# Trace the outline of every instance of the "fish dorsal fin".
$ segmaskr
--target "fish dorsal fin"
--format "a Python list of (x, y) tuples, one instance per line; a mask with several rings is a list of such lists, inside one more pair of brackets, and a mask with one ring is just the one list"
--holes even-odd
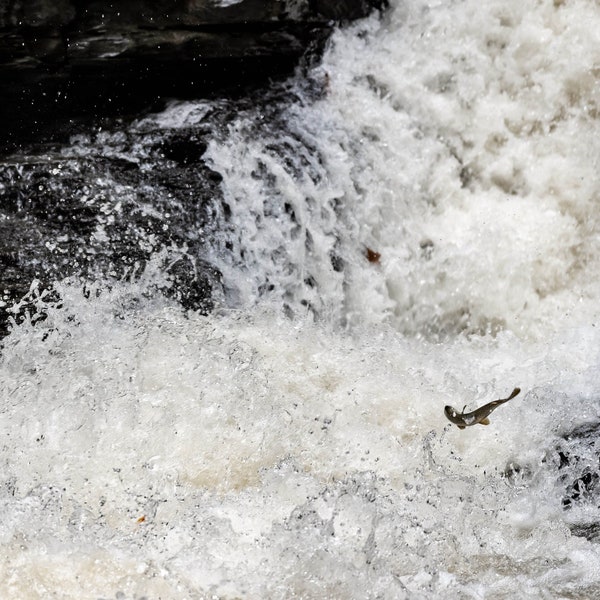
[(479, 424), (485, 425), (489, 425), (490, 423), (489, 417), (488, 419), (487, 417), (478, 422), (480, 423)]

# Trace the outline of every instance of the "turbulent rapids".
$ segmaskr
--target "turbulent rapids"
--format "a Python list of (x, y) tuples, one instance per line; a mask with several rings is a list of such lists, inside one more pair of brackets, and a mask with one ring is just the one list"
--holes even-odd
[[(165, 110), (75, 134), (69, 143), (4, 158), (0, 166), (1, 232), (18, 225), (19, 243), (5, 266), (5, 280), (17, 282), (1, 299), (7, 316), (0, 361), (1, 504), (0, 598), (187, 598), (591, 598), (600, 596), (600, 328), (599, 115), (600, 15), (595, 2), (458, 1), (444, 4), (409, 0), (335, 32), (321, 61), (280, 86), (239, 100), (173, 101)], [(524, 390), (489, 427), (456, 428), (444, 416), (444, 406), (484, 405), (506, 394), (508, 381)]]

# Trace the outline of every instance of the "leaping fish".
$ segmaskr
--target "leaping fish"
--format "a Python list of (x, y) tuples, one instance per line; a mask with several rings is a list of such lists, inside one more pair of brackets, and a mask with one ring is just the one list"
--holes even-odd
[(499, 399), (486, 404), (471, 412), (465, 413), (466, 404), (463, 408), (463, 412), (459, 413), (457, 410), (450, 406), (445, 406), (444, 412), (447, 418), (460, 429), (477, 424), (487, 425), (490, 423), (488, 416), (497, 408), (502, 404), (512, 399), (520, 393), (520, 388), (516, 387), (508, 397), (504, 399)]

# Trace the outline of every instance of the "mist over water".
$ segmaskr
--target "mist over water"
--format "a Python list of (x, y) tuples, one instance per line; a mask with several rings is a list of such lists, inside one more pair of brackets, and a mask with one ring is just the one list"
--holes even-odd
[[(131, 277), (56, 281), (57, 296), (45, 296), (33, 286), (26, 304), (43, 309), (45, 320), (25, 319), (4, 341), (0, 369), (2, 450), (0, 595), (4, 598), (592, 598), (600, 594), (600, 552), (598, 548), (599, 296), (598, 204), (600, 16), (595, 2), (392, 2), (388, 11), (336, 32), (321, 63), (270, 99), (244, 106), (210, 137), (203, 159), (222, 179), (212, 224), (199, 245), (179, 246), (175, 254), (215, 265), (222, 274), (213, 312), (203, 316), (153, 292), (169, 285), (164, 248)], [(134, 123), (124, 135), (141, 137), (126, 159), (144, 160), (148, 138), (178, 130), (210, 129), (212, 104), (175, 101), (167, 110)], [(523, 392), (490, 416), (491, 424), (459, 430), (444, 419), (444, 405), (475, 407), (508, 394), (517, 385)], [(118, 133), (91, 141), (78, 138), (63, 152), (83, 154), (117, 145)], [(117, 186), (105, 192), (108, 206), (119, 203)]]

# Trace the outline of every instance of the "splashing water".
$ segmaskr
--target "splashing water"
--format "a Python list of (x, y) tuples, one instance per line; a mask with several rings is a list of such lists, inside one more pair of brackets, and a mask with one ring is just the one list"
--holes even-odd
[[(419, 598), (596, 597), (600, 592), (600, 553), (597, 542), (598, 506), (598, 296), (598, 81), (600, 17), (594, 2), (414, 2), (393, 3), (387, 12), (336, 33), (320, 65), (308, 74), (312, 86), (290, 82), (287, 101), (246, 108), (210, 141), (204, 158), (222, 177), (223, 200), (207, 258), (221, 270), (224, 289), (220, 307), (205, 317), (146, 291), (164, 284), (160, 259), (147, 265), (143, 276), (115, 282), (56, 282), (58, 301), (32, 291), (26, 301), (44, 311), (45, 320), (26, 319), (5, 339), (0, 366), (2, 452), (0, 595), (4, 598)], [(523, 393), (490, 415), (491, 425), (458, 430), (444, 419), (443, 405), (472, 407), (508, 395), (517, 384)], [(206, 127), (207, 105), (188, 101), (132, 126), (163, 129)]]

